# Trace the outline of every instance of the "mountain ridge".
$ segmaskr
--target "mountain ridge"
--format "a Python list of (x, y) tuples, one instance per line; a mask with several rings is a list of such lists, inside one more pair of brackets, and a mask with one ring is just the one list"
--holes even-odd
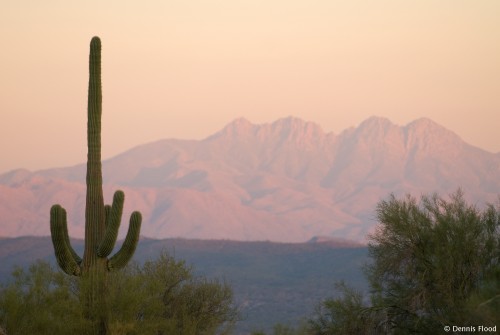
[[(292, 116), (256, 126), (244, 118), (234, 120), (216, 133), (201, 140), (166, 139), (137, 146), (103, 161), (104, 197), (108, 202), (116, 188), (124, 189), (126, 196), (124, 216), (129, 215), (129, 207), (142, 210), (145, 220), (143, 231), (146, 236), (166, 238), (172, 237), (247, 240), (269, 240), (281, 242), (305, 242), (316, 236), (350, 239), (363, 242), (376, 225), (374, 214), (376, 202), (392, 193), (399, 195), (438, 192), (443, 195), (450, 194), (461, 186), (470, 200), (478, 203), (495, 202), (500, 186), (500, 156), (467, 144), (456, 134), (427, 118), (420, 118), (400, 127), (386, 118), (372, 117), (337, 134), (323, 131), (319, 125)], [(70, 236), (83, 237), (83, 217), (85, 202), (85, 163), (73, 166), (35, 171), (15, 170), (0, 175), (0, 235), (15, 236), (31, 234), (48, 235), (48, 214), (51, 204), (60, 203), (67, 209)]]

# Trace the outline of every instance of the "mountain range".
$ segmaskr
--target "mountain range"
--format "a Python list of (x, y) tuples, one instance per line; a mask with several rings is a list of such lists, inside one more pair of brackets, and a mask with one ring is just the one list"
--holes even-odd
[[(415, 196), (436, 192), (444, 196), (462, 188), (467, 199), (480, 206), (495, 201), (500, 193), (500, 154), (488, 152), (464, 142), (459, 136), (429, 119), (421, 118), (401, 127), (382, 117), (371, 117), (358, 126), (347, 129), (338, 134), (324, 132), (319, 125), (289, 116), (268, 124), (253, 124), (243, 118), (235, 120), (216, 133), (202, 140), (167, 139), (142, 145), (103, 161), (104, 195), (107, 202), (111, 202), (113, 191), (120, 188), (125, 192), (124, 225), (133, 209), (143, 213), (142, 235), (157, 238), (177, 237), (203, 239), (226, 239), (248, 241), (266, 240), (284, 242), (303, 242), (313, 238), (366, 241), (366, 237), (376, 226), (375, 208), (377, 203), (392, 193), (399, 196), (409, 193)], [(52, 204), (59, 203), (67, 209), (70, 236), (77, 238), (84, 237), (85, 178), (86, 164), (37, 171), (15, 170), (0, 175), (0, 236), (49, 235), (49, 211)]]

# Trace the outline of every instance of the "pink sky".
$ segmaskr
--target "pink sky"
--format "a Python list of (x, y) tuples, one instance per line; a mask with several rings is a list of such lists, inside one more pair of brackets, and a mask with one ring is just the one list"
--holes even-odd
[(466, 141), (491, 152), (500, 152), (500, 0), (443, 0), (395, 1), (349, 0), (253, 0), (93, 1), (79, 2), (6, 0), (0, 3), (0, 40), (3, 46), (0, 60), (0, 154), (0, 173), (17, 168), (37, 169), (77, 164), (86, 160), (86, 110), (89, 42), (92, 36), (100, 35), (103, 46), (103, 157), (110, 157), (134, 146), (163, 138), (201, 139), (213, 133), (235, 118), (244, 117), (255, 123), (265, 123), (291, 115), (320, 124), (324, 130), (337, 133), (362, 121), (372, 115), (383, 116), (401, 126), (419, 117), (428, 117), (456, 133)]

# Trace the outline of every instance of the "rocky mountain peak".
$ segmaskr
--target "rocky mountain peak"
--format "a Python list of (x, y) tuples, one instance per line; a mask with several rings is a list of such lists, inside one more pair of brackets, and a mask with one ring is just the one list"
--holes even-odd
[(461, 148), (465, 144), (460, 137), (453, 132), (445, 128), (433, 121), (427, 118), (420, 118), (406, 125), (403, 129), (405, 134), (407, 147), (419, 148), (423, 152), (441, 152), (445, 150), (449, 153), (456, 155)]
[(425, 117), (423, 117), (410, 122), (404, 127), (410, 131), (412, 131), (418, 133), (429, 133), (433, 132), (448, 133), (452, 133), (452, 132), (430, 119)]
[(229, 140), (246, 140), (253, 139), (262, 142), (270, 142), (277, 143), (290, 141), (297, 144), (312, 145), (322, 143), (326, 137), (334, 135), (332, 134), (326, 134), (318, 124), (312, 122), (308, 122), (296, 117), (289, 116), (289, 117), (279, 119), (272, 123), (258, 124), (254, 124), (244, 118), (240, 118), (236, 119), (227, 125), (219, 132), (208, 138), (210, 140), (225, 138)]
[(360, 129), (381, 128), (385, 128), (390, 127), (395, 125), (388, 119), (384, 117), (374, 116), (372, 116), (362, 122), (359, 126)]
[(272, 136), (281, 141), (291, 141), (298, 144), (316, 144), (322, 142), (326, 135), (322, 128), (317, 124), (312, 122), (308, 122), (295, 117), (288, 117), (277, 120), (270, 125), (262, 125)]
[(220, 131), (208, 137), (208, 139), (223, 138), (229, 138), (229, 139), (241, 137), (245, 137), (253, 135), (254, 125), (249, 121), (242, 117), (234, 120), (228, 124)]
[(341, 135), (344, 138), (353, 143), (363, 143), (366, 145), (370, 146), (375, 143), (384, 142), (388, 140), (392, 142), (398, 140), (400, 129), (400, 127), (392, 123), (389, 119), (376, 116), (372, 116), (361, 123), (358, 127), (345, 130)]
[[(415, 195), (434, 192), (446, 195), (462, 187), (475, 203), (495, 202), (500, 188), (500, 156), (476, 148), (462, 141), (457, 135), (428, 119), (420, 119), (401, 127), (384, 118), (371, 117), (357, 127), (346, 130), (337, 137), (332, 133), (325, 133), (318, 124), (288, 116), (271, 123), (256, 125), (243, 118), (237, 119), (206, 140), (164, 140), (137, 147), (103, 162), (105, 198), (111, 200), (114, 189), (121, 188), (128, 194), (123, 216), (131, 208), (140, 209), (148, 223), (144, 228), (144, 236), (247, 240), (306, 241), (315, 236), (361, 240), (377, 225), (373, 219), (376, 203), (391, 193), (399, 195), (409, 192)], [(52, 204), (63, 201), (67, 209), (71, 235), (82, 237), (85, 193), (84, 177), (85, 164), (77, 166), (33, 172), (20, 169), (0, 176), (0, 235), (11, 236), (49, 234), (47, 219)]]

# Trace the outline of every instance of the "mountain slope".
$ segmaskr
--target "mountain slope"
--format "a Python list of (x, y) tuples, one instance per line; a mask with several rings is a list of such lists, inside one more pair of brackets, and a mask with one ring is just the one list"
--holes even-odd
[[(375, 225), (374, 210), (376, 203), (390, 193), (400, 194), (410, 192), (415, 195), (432, 192), (448, 194), (462, 186), (468, 198), (479, 205), (496, 200), (500, 184), (500, 156), (469, 145), (452, 132), (428, 119), (420, 119), (403, 126), (398, 126), (383, 118), (371, 117), (357, 127), (348, 129), (337, 135), (324, 132), (317, 124), (290, 117), (270, 124), (255, 125), (244, 119), (237, 119), (215, 134), (201, 141), (164, 140), (139, 146), (103, 162), (105, 197), (109, 202), (115, 188), (124, 189), (126, 196), (124, 214), (128, 216), (133, 209), (141, 210), (144, 216), (143, 235), (160, 238), (175, 237), (210, 239), (267, 240), (290, 242), (305, 241), (315, 236), (331, 236), (362, 241)], [(67, 209), (71, 236), (83, 237), (85, 164), (76, 166), (32, 172), (19, 170), (0, 175), (0, 236), (49, 235), (48, 214), (51, 204), (60, 203)]]

